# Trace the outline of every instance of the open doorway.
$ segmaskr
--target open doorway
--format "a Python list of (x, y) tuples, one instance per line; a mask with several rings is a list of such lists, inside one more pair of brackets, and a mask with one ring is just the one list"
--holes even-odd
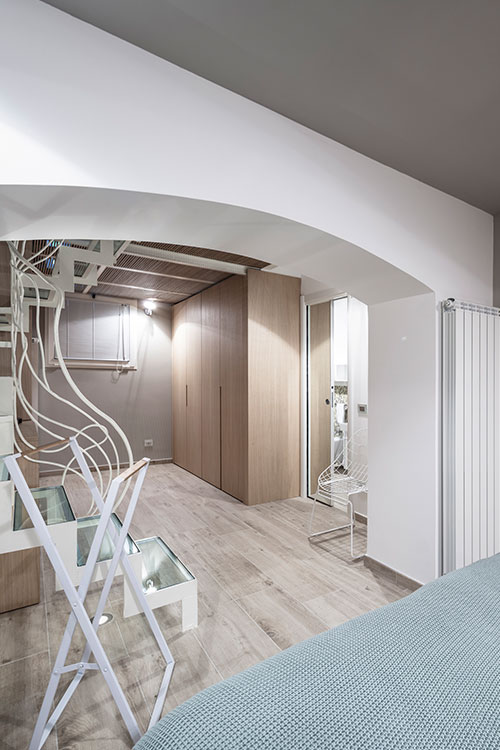
[[(333, 463), (341, 463), (343, 456), (347, 456), (348, 444), (353, 436), (368, 428), (368, 307), (354, 297), (343, 295), (327, 301), (307, 306), (307, 369), (308, 377), (307, 400), (308, 409), (307, 452), (308, 456), (307, 491), (309, 497), (316, 497), (319, 474)], [(366, 493), (361, 493), (353, 498), (356, 514), (367, 516), (367, 502)]]

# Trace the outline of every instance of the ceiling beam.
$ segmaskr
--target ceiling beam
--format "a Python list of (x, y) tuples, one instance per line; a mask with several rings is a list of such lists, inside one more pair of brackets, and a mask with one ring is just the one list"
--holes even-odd
[(129, 243), (127, 250), (127, 254), (151, 259), (167, 261), (182, 265), (193, 266), (212, 270), (234, 275), (245, 275), (249, 267), (244, 265), (198, 256), (186, 254)]
[[(123, 241), (121, 246), (117, 250), (114, 255), (114, 259), (115, 259), (124, 252), (130, 244), (131, 241)], [(97, 270), (97, 281), (102, 273), (108, 266), (104, 265), (100, 265)], [(93, 285), (87, 285), (83, 291), (84, 294), (89, 293), (89, 292)], [(97, 243), (97, 240), (94, 240), (91, 244), (92, 250)]]
[(137, 268), (133, 268), (126, 266), (117, 265), (108, 267), (116, 271), (123, 271), (150, 275), (175, 279), (178, 280), (184, 280), (192, 282), (197, 282), (211, 285), (218, 282), (212, 279), (194, 278), (191, 276), (182, 276), (169, 273), (165, 273)]
[(194, 293), (184, 292), (178, 292), (167, 290), (162, 290), (146, 288), (144, 287), (107, 281), (103, 281), (102, 284), (104, 286), (111, 286), (119, 288), (130, 289), (134, 290), (143, 291), (150, 293), (152, 297), (157, 296), (164, 294), (173, 295), (183, 297), (191, 296)]

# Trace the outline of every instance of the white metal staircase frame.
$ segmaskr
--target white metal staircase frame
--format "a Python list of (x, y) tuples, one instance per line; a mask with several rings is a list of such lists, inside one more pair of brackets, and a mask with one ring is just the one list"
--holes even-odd
[[(113, 479), (107, 498), (103, 500), (88, 465), (75, 437), (59, 441), (60, 445), (69, 445), (100, 513), (100, 517), (84, 569), (80, 586), (76, 588), (19, 466), (18, 461), (23, 455), (19, 453), (4, 457), (5, 464), (30, 517), (39, 540), (46, 552), (68, 600), (70, 613), (32, 738), (29, 750), (40, 750), (87, 671), (100, 670), (109, 688), (133, 741), (138, 741), (142, 734), (129, 704), (97, 634), (100, 622), (119, 562), (138, 606), (145, 615), (166, 664), (165, 670), (152, 712), (149, 727), (153, 726), (160, 717), (174, 666), (174, 660), (145, 595), (140, 582), (135, 575), (125, 550), (124, 546), (149, 463), (149, 458), (142, 459)], [(113, 540), (115, 547), (94, 616), (90, 618), (85, 607), (85, 599), (94, 576), (100, 550), (107, 532)], [(123, 486), (135, 476), (135, 480), (126, 514), (120, 532), (110, 522), (116, 499)], [(87, 641), (82, 656), (77, 663), (66, 665), (66, 660), (77, 622)], [(77, 673), (52, 712), (52, 706), (61, 676), (69, 671)], [(54, 443), (36, 450), (41, 451), (57, 447)], [(96, 661), (89, 661), (92, 653)]]

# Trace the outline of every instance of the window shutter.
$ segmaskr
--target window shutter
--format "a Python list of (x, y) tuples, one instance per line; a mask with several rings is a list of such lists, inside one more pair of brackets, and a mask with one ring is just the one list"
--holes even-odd
[(59, 331), (62, 352), (65, 359), (71, 359), (97, 361), (126, 362), (130, 360), (130, 306), (125, 304), (73, 298), (69, 298), (61, 315)]

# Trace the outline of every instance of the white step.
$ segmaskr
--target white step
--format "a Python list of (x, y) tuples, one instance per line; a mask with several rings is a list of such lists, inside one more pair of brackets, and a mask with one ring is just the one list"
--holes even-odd
[(4, 455), (11, 454), (14, 449), (14, 428), (12, 416), (4, 416), (0, 415), (0, 455)]
[(7, 415), (12, 416), (14, 412), (14, 382), (12, 377), (2, 376), (0, 379), (0, 415), (6, 416)]

